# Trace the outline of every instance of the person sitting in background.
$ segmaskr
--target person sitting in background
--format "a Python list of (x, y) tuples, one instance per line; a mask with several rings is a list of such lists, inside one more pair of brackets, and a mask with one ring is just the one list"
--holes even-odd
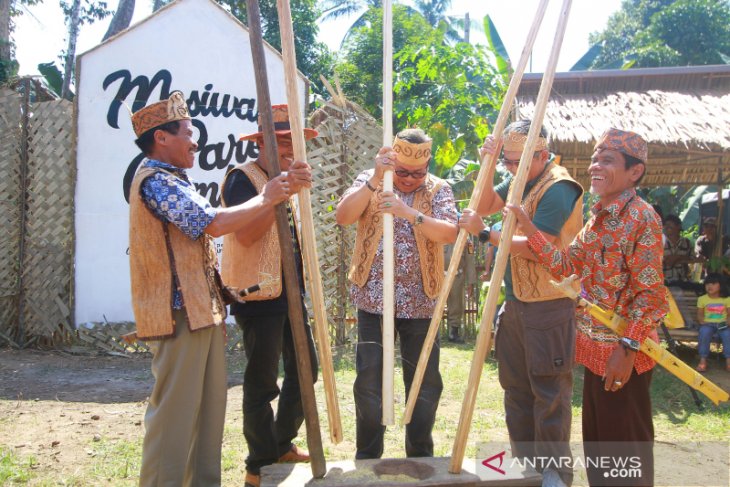
[(722, 342), (723, 352), (726, 362), (725, 369), (730, 372), (730, 327), (728, 327), (728, 307), (730, 307), (730, 298), (726, 297), (721, 275), (709, 272), (704, 281), (706, 293), (698, 298), (697, 305), (697, 318), (700, 325), (698, 336), (698, 351), (700, 358), (696, 371), (703, 372), (707, 371), (707, 358), (709, 356), (711, 340), (718, 334)]
[(683, 282), (689, 280), (689, 263), (694, 262), (693, 255), (693, 248), (689, 239), (681, 236), (682, 227), (680, 218), (673, 214), (666, 216), (663, 222), (663, 231), (665, 236), (663, 253), (664, 257), (663, 262), (663, 269), (666, 283), (670, 283), (678, 281)]

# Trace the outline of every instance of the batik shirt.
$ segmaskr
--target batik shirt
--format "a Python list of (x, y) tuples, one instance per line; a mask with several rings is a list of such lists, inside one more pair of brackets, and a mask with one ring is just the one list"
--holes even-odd
[[(206, 227), (212, 222), (216, 215), (216, 211), (205, 198), (198, 193), (183, 169), (174, 166), (160, 161), (149, 159), (142, 166), (162, 169), (142, 182), (140, 191), (144, 202), (157, 218), (163, 221), (172, 223), (182, 232), (192, 240), (196, 240), (203, 234)], [(173, 285), (173, 309), (181, 309), (183, 305), (181, 293)]]
[[(554, 275), (563, 278), (577, 273), (581, 280), (582, 294), (589, 300), (617, 314), (629, 323), (623, 335), (641, 342), (648, 337), (658, 340), (656, 326), (668, 311), (663, 283), (662, 264), (663, 249), (661, 224), (657, 215), (651, 206), (637, 196), (634, 189), (629, 189), (604, 208), (599, 202), (592, 208), (593, 216), (566, 250), (561, 252), (538, 232), (528, 239), (528, 247)], [(608, 358), (616, 348), (620, 338), (581, 307), (577, 311), (576, 360), (597, 375), (604, 375)], [(638, 353), (634, 365), (638, 374), (653, 368), (654, 361), (642, 353)]]
[[(431, 318), (437, 300), (428, 297), (424, 292), (419, 254), (411, 221), (394, 216), (394, 255), (395, 267), (394, 271), (395, 283), (395, 317), (408, 319)], [(352, 284), (351, 289), (352, 302), (357, 308), (373, 314), (382, 314), (383, 302), (383, 247), (381, 238), (366, 284), (362, 287)], [(432, 203), (432, 213), (431, 217), (453, 223), (457, 222), (454, 197), (450, 186), (444, 185), (435, 193)], [(345, 194), (358, 190), (374, 174), (371, 169), (359, 175)], [(413, 206), (416, 191), (404, 193), (395, 188), (393, 192), (408, 206)]]

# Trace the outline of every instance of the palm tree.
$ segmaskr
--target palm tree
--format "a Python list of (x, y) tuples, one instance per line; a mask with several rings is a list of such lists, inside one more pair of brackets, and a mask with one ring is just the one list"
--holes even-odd
[(372, 8), (382, 8), (382, 0), (324, 0), (322, 13), (319, 19), (320, 22), (331, 20), (335, 20), (347, 16), (351, 16), (359, 13), (357, 19), (351, 24), (341, 42), (341, 47), (356, 29), (364, 25), (365, 21), (365, 13)]

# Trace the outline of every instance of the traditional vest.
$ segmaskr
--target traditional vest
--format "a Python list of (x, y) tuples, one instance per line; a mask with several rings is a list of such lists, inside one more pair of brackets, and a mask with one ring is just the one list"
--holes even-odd
[[(270, 300), (280, 296), (282, 291), (281, 275), (281, 258), (277, 227), (274, 223), (262, 238), (249, 247), (244, 246), (236, 239), (235, 234), (225, 235), (222, 256), (222, 278), (225, 285), (231, 287), (236, 291), (259, 284), (268, 277), (279, 278), (275, 283), (240, 299), (244, 301), (251, 301)], [(256, 190), (260, 194), (269, 179), (266, 173), (254, 162), (247, 162), (236, 167), (229, 172), (225, 179), (234, 171), (241, 170), (253, 184)]]
[[(533, 302), (557, 299), (565, 297), (562, 292), (549, 283), (553, 276), (540, 263), (514, 255), (510, 255), (513, 290), (515, 297), (519, 300), (525, 302)], [(523, 201), (523, 207), (532, 220), (542, 197), (551, 186), (560, 181), (568, 181), (576, 186), (580, 192), (579, 199), (583, 192), (582, 187), (571, 177), (566, 169), (551, 162)], [(583, 223), (582, 212), (582, 204), (578, 201), (569, 217), (563, 226), (557, 238), (556, 244), (561, 250), (566, 248), (572, 241), (582, 227)], [(516, 228), (515, 235), (524, 235), (520, 230)]]
[(142, 167), (137, 173), (132, 182), (130, 194), (130, 265), (132, 300), (137, 329), (137, 336), (141, 339), (151, 340), (175, 336), (175, 328), (172, 312), (173, 280), (178, 283), (191, 331), (218, 325), (224, 321), (226, 313), (216, 275), (216, 255), (212, 237), (206, 234), (195, 240), (190, 239), (174, 225), (162, 221), (154, 215), (142, 199), (140, 187), (145, 179), (162, 169)]
[[(355, 248), (348, 277), (356, 286), (363, 287), (366, 283), (383, 233), (382, 212), (377, 209), (382, 189), (379, 187), (372, 195), (368, 205), (358, 221)], [(443, 244), (437, 243), (425, 237), (418, 226), (413, 226), (419, 257), (425, 295), (432, 299), (437, 297), (443, 280), (444, 256)], [(414, 196), (413, 208), (428, 216), (432, 216), (432, 205), (433, 197), (446, 182), (434, 176), (429, 174), (424, 185), (417, 189)]]

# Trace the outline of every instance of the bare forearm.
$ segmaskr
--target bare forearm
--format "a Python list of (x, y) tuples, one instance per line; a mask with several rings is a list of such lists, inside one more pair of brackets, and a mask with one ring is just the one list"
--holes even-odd
[[(236, 232), (237, 239), (239, 235), (255, 233), (258, 228), (265, 225), (264, 219), (270, 218), (268, 227), (273, 219), (274, 212), (271, 204), (265, 202), (262, 196), (259, 195), (241, 204), (230, 207), (218, 209), (216, 216), (210, 224), (206, 227), (205, 232), (214, 237), (218, 237), (227, 234)], [(262, 231), (258, 238), (263, 235)]]
[(355, 191), (343, 197), (337, 206), (336, 211), (336, 220), (339, 225), (349, 225), (356, 222), (367, 208), (373, 193), (365, 184)]
[(423, 221), (419, 226), (421, 231), (424, 235), (427, 238), (438, 243), (446, 244), (450, 244), (455, 242), (458, 235), (458, 226), (454, 223), (426, 216), (424, 216)]
[(504, 202), (491, 185), (487, 185), (484, 189), (482, 193), (476, 209), (476, 213), (481, 216), (486, 216), (494, 214), (500, 211), (504, 206)]
[[(538, 261), (537, 258), (529, 248), (527, 242), (527, 236), (513, 236), (510, 249), (510, 255), (518, 256), (533, 261)], [(489, 241), (494, 245), (498, 245), (501, 237), (501, 232), (491, 231)], [(556, 237), (544, 232), (539, 232), (551, 243), (555, 243)]]

